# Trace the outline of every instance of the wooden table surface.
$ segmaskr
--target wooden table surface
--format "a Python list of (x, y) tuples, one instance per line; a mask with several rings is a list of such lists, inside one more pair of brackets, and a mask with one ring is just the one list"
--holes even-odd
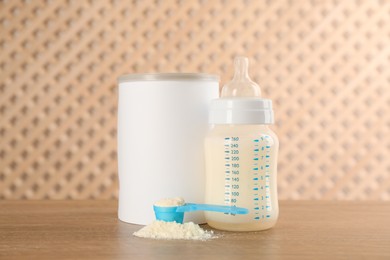
[(169, 241), (138, 238), (131, 235), (141, 226), (123, 223), (117, 219), (117, 201), (0, 201), (0, 259), (241, 259), (245, 257), (251, 259), (287, 259), (390, 259), (390, 202), (326, 202), (304, 201), (281, 201), (280, 206), (280, 218), (275, 228), (261, 232), (227, 232), (215, 231), (223, 237), (209, 241), (193, 241), (175, 240)]

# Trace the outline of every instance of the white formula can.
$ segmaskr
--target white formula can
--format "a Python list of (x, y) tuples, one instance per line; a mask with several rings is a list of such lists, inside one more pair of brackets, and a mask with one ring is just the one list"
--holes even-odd
[[(119, 77), (118, 82), (118, 164), (119, 186), (119, 203), (118, 216), (121, 221), (137, 224), (148, 224), (154, 220), (153, 203), (161, 199), (179, 196), (190, 202), (204, 203), (205, 184), (203, 142), (208, 129), (208, 108), (211, 100), (219, 97), (219, 77), (215, 75), (186, 73), (166, 73), (164, 74), (132, 74)], [(189, 214), (185, 221), (204, 222), (203, 213)]]

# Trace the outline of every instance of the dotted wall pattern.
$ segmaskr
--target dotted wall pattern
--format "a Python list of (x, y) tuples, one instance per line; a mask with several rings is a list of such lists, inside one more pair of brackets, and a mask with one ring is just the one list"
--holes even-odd
[(20, 1), (2, 0), (0, 4), (0, 199), (108, 199), (117, 197), (116, 126), (116, 76), (128, 73), (157, 72), (205, 72), (220, 74), (222, 84), (232, 77), (234, 55), (250, 56), (252, 78), (261, 85), (264, 97), (273, 99), (277, 123), (273, 128), (280, 138), (278, 185), (281, 199), (390, 200), (390, 1), (371, 0), (253, 1), (202, 0), (184, 1), (50, 1), (30, 0)]

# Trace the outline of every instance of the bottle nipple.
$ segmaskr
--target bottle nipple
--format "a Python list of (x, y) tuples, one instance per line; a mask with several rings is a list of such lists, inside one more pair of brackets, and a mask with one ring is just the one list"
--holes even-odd
[(250, 78), (248, 72), (248, 58), (243, 56), (239, 56), (234, 59), (234, 63), (235, 71), (233, 79), (229, 83), (225, 84), (222, 89), (221, 98), (238, 97), (261, 97), (261, 90), (259, 86), (254, 82)]

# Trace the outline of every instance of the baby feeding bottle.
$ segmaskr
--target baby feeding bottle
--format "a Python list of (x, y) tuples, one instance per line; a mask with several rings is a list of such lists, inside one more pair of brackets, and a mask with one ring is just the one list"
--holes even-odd
[(222, 90), (221, 98), (212, 100), (210, 107), (209, 121), (211, 128), (205, 140), (206, 186), (205, 202), (209, 204), (221, 204), (246, 208), (250, 211), (247, 215), (236, 215), (228, 213), (205, 212), (206, 221), (212, 227), (223, 230), (236, 231), (252, 231), (269, 229), (275, 225), (278, 217), (277, 178), (277, 158), (279, 142), (277, 137), (273, 131), (267, 126), (274, 123), (272, 100), (261, 98), (261, 88), (248, 77), (248, 59), (244, 57), (238, 57), (234, 59), (235, 71), (233, 80), (224, 86)]

